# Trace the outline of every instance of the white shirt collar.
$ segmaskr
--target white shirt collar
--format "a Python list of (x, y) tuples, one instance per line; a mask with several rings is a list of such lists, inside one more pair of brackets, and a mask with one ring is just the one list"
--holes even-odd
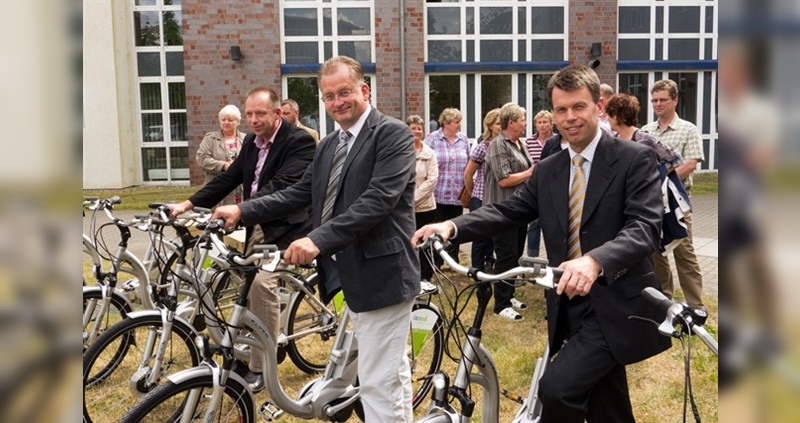
[[(347, 130), (351, 133), (350, 141), (354, 141), (358, 136), (363, 127), (368, 116), (372, 109), (371, 105), (367, 102), (367, 108), (359, 118), (355, 124)], [(348, 142), (348, 152), (352, 144), (352, 142)]]

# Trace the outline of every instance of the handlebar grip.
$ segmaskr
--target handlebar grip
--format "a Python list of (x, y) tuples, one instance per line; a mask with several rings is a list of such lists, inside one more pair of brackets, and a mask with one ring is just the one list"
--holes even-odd
[(213, 211), (209, 208), (199, 207), (196, 206), (192, 208), (193, 211), (202, 214), (211, 214), (212, 212)]
[(121, 198), (118, 196), (113, 196), (108, 200), (110, 204), (120, 204), (121, 202)]
[(174, 204), (175, 202), (171, 200), (170, 201), (162, 202), (152, 202), (148, 204), (148, 207), (151, 209), (157, 209), (160, 207), (165, 206), (169, 204)]
[(655, 305), (659, 307), (662, 311), (666, 312), (669, 308), (674, 302), (666, 297), (662, 292), (654, 288), (650, 287), (647, 287), (642, 290), (642, 295), (646, 300)]
[(549, 263), (547, 259), (537, 257), (533, 257), (523, 256), (518, 259), (518, 264), (523, 267), (546, 267)]

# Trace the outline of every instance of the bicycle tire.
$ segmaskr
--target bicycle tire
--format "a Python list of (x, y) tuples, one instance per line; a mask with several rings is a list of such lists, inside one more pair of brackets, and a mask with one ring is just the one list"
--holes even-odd
[[(130, 379), (145, 361), (152, 364), (154, 357), (143, 357), (148, 336), (155, 335), (153, 348), (157, 348), (163, 332), (163, 323), (160, 315), (149, 314), (126, 319), (108, 330), (90, 346), (83, 357), (83, 410), (84, 422), (103, 421), (118, 421), (122, 414), (133, 406), (138, 397), (133, 394), (129, 387)], [(190, 326), (179, 320), (174, 320), (172, 328), (172, 334), (162, 362), (162, 376), (181, 370), (197, 366), (201, 359), (201, 353), (194, 344), (194, 332)], [(142, 394), (153, 388), (140, 385), (138, 389)]]
[[(200, 375), (176, 383), (168, 381), (160, 385), (134, 405), (119, 422), (123, 423), (155, 422), (159, 423), (180, 421), (180, 415), (186, 406), (187, 396), (194, 391), (200, 389), (198, 399), (202, 402), (207, 401), (214, 384), (212, 375)], [(233, 378), (228, 378), (219, 415), (215, 422), (253, 423), (257, 421), (253, 399), (249, 394), (246, 387)], [(193, 408), (192, 421), (202, 421), (205, 413), (205, 408), (196, 404)]]
[[(98, 310), (92, 310), (91, 316), (83, 328), (83, 347), (84, 353), (91, 343), (88, 343), (89, 335), (86, 329), (93, 330), (96, 319), (103, 319), (106, 321), (99, 325), (95, 340), (116, 323), (123, 321), (132, 310), (125, 298), (115, 291), (112, 291), (110, 298), (110, 303), (108, 311), (105, 316), (97, 316)], [(83, 291), (83, 311), (85, 317), (88, 307), (96, 308), (98, 302), (102, 300), (102, 292), (98, 290)]]
[(289, 311), (286, 336), (290, 336), (298, 332), (306, 330), (319, 330), (319, 332), (309, 334), (300, 338), (288, 340), (286, 347), (286, 351), (292, 362), (302, 371), (309, 374), (321, 373), (326, 367), (335, 337), (335, 324), (328, 329), (323, 329), (328, 325), (324, 320), (325, 315), (317, 309), (317, 304), (306, 300), (306, 294), (300, 291), (291, 306)]
[[(438, 308), (428, 303), (415, 303), (412, 309), (412, 332), (410, 337), (411, 343), (408, 349), (409, 362), (411, 366), (412, 388), (412, 403), (414, 410), (421, 404), (431, 390), (433, 383), (431, 376), (439, 371), (443, 360), (445, 344), (444, 318)], [(435, 319), (432, 323), (427, 321), (425, 329), (420, 330), (415, 334), (415, 326), (418, 322), (415, 318)], [(429, 336), (424, 332), (430, 327)]]

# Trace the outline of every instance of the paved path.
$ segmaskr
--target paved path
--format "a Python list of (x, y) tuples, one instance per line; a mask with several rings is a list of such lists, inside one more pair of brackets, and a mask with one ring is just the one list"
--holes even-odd
[[(692, 196), (694, 242), (703, 276), (704, 292), (708, 295), (716, 298), (718, 294), (718, 198), (716, 194), (705, 194)], [(143, 256), (148, 241), (146, 236), (141, 232), (134, 230), (131, 243), (129, 248), (139, 257)], [(134, 214), (143, 214), (147, 211), (116, 211), (115, 215), (124, 220), (131, 220)], [(471, 243), (461, 245), (461, 258), (468, 260)], [(84, 231), (88, 231), (88, 216), (84, 221)], [(98, 222), (107, 222), (105, 215), (98, 217)], [(677, 274), (674, 270), (674, 260), (671, 260), (675, 279), (677, 282)], [(112, 246), (111, 236), (107, 236), (107, 243)], [(104, 231), (105, 235), (110, 231)]]

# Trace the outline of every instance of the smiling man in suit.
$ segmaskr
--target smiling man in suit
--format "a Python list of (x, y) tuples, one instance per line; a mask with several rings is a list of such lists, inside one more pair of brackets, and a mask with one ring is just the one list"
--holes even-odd
[[(249, 199), (271, 194), (287, 187), (300, 180), (315, 155), (316, 143), (309, 133), (287, 122), (280, 117), (280, 99), (274, 91), (268, 88), (260, 87), (252, 90), (247, 94), (245, 112), (247, 121), (252, 131), (244, 139), (240, 154), (231, 165), (187, 200), (175, 205), (170, 205), (172, 215), (176, 216), (196, 206), (211, 208), (239, 185), (243, 185), (244, 199)], [(264, 225), (251, 225), (247, 227), (246, 252), (251, 252), (253, 246), (266, 243), (275, 244), (280, 248), (287, 248), (291, 242), (306, 235), (311, 228), (308, 208), (298, 210), (293, 214), (259, 221)], [(274, 291), (279, 277), (277, 273), (258, 272), (249, 296), (249, 308), (263, 321), (276, 340), (279, 334), (280, 299)], [(262, 355), (256, 348), (249, 365), (250, 371), (245, 377), (252, 390), (259, 391), (264, 388)]]
[(414, 210), (415, 156), (412, 133), (407, 125), (372, 108), (369, 102), (370, 91), (359, 63), (349, 57), (339, 56), (327, 60), (319, 70), (319, 84), (326, 111), (341, 126), (321, 141), (313, 163), (300, 182), (280, 192), (232, 206), (217, 208), (214, 217), (223, 217), (230, 226), (240, 219), (247, 224), (255, 224), (271, 216), (282, 216), (311, 205), (314, 229), (307, 236), (292, 243), (284, 254), (284, 260), (292, 264), (307, 263), (316, 258), (322, 284), (323, 296), (327, 296), (340, 285), (345, 295), (359, 344), (358, 369), (361, 397), (367, 423), (412, 422), (411, 374), (405, 351), (408, 338), (413, 300), (420, 290), (419, 257), (408, 241), (415, 230)]
[(545, 422), (634, 422), (624, 366), (656, 355), (670, 346), (670, 340), (660, 335), (651, 325), (627, 318), (633, 315), (659, 320), (658, 311), (640, 296), (644, 287), (660, 287), (649, 257), (658, 244), (662, 217), (661, 195), (654, 151), (644, 146), (612, 137), (599, 128), (598, 119), (602, 106), (599, 78), (586, 66), (571, 65), (556, 73), (547, 84), (555, 121), (569, 147), (541, 161), (518, 194), (507, 200), (487, 206), (453, 220), (422, 227), (411, 240), (416, 244), (434, 233), (464, 241), (479, 238), (539, 218), (550, 264), (565, 269), (556, 289), (547, 292), (547, 315), (550, 350), (555, 355), (539, 383)]

